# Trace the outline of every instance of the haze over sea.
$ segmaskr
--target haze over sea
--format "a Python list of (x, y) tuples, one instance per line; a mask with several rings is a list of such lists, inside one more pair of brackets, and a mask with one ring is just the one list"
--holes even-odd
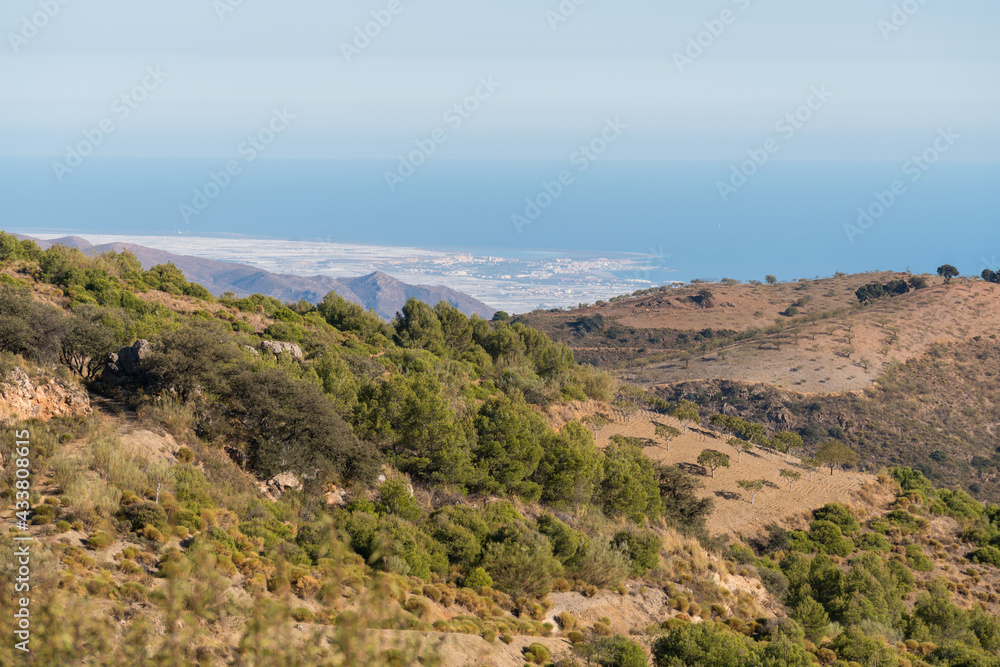
[[(1, 158), (0, 179), (5, 185), (0, 227), (21, 232), (221, 236), (233, 235), (397, 246), (462, 248), (509, 256), (538, 256), (532, 250), (651, 254), (663, 258), (650, 278), (653, 283), (702, 278), (760, 279), (767, 272), (784, 279), (879, 269), (931, 271), (946, 260), (967, 273), (977, 273), (1000, 252), (996, 214), (1000, 207), (1000, 166), (993, 162), (939, 161), (913, 183), (899, 162), (773, 162), (762, 167), (724, 202), (717, 184), (730, 178), (733, 163), (711, 162), (603, 161), (578, 174), (538, 217), (518, 230), (511, 216), (526, 216), (527, 198), (534, 199), (569, 166), (569, 161), (430, 161), (391, 193), (384, 174), (397, 166), (394, 161), (262, 159), (245, 166), (207, 207), (186, 219), (180, 210), (225, 166), (225, 159), (92, 158), (58, 183), (49, 158)], [(869, 209), (896, 179), (904, 182), (907, 190), (859, 235), (845, 233), (845, 225), (857, 225), (860, 206)]]

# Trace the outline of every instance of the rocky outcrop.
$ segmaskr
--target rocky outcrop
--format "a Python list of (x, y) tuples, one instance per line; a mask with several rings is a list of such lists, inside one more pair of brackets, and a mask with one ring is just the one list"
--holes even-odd
[(779, 406), (767, 413), (767, 417), (769, 421), (776, 425), (776, 427), (785, 430), (790, 428), (793, 424), (794, 418), (792, 413), (787, 407)]
[(125, 380), (138, 378), (142, 372), (142, 361), (150, 356), (153, 351), (152, 343), (144, 339), (139, 339), (131, 346), (121, 348), (118, 353), (113, 353), (109, 355), (105, 365), (104, 379), (123, 383)]
[(276, 356), (280, 356), (284, 353), (290, 354), (296, 359), (303, 360), (304, 356), (301, 349), (297, 344), (279, 341), (262, 341), (261, 348), (270, 352)]
[(294, 473), (288, 472), (283, 472), (273, 477), (266, 482), (267, 487), (273, 492), (279, 495), (286, 490), (302, 490), (302, 483)]
[(17, 419), (34, 419), (47, 420), (54, 417), (85, 415), (92, 412), (89, 397), (86, 392), (60, 379), (45, 376), (32, 380), (25, 371), (18, 367), (14, 369), (0, 385), (0, 418)]
[(324, 497), (328, 506), (341, 507), (345, 506), (348, 501), (348, 494), (346, 490), (335, 485), (330, 485), (324, 489)]

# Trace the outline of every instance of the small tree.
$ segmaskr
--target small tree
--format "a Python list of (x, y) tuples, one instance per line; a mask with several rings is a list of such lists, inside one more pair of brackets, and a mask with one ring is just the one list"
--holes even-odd
[(604, 427), (612, 423), (607, 418), (597, 415), (589, 415), (581, 419), (581, 423), (587, 426), (593, 433), (596, 439), (597, 432)]
[(176, 476), (176, 468), (172, 467), (160, 462), (155, 462), (148, 465), (145, 469), (147, 475), (151, 482), (155, 483), (156, 487), (155, 494), (155, 501), (158, 505), (162, 488)]
[(741, 463), (743, 453), (746, 452), (748, 453), (752, 451), (753, 445), (747, 441), (734, 437), (730, 437), (726, 442), (736, 450), (738, 457), (738, 463)]
[(715, 471), (720, 467), (730, 468), (730, 460), (728, 455), (717, 451), (708, 449), (701, 452), (697, 459), (697, 463), (709, 469), (713, 478), (715, 477)]
[(822, 445), (818, 451), (815, 458), (822, 465), (829, 466), (831, 475), (833, 475), (835, 466), (852, 465), (857, 464), (858, 456), (850, 447), (836, 440), (832, 440)]
[(787, 461), (792, 454), (803, 447), (803, 440), (801, 436), (795, 433), (787, 431), (783, 431), (776, 434), (773, 440), (777, 449), (785, 453)]
[(754, 504), (755, 496), (764, 488), (764, 480), (738, 480), (737, 485), (751, 495), (750, 500), (751, 504)]
[(687, 422), (693, 422), (699, 425), (701, 420), (699, 406), (688, 400), (681, 399), (673, 409), (670, 414), (675, 418), (682, 422), (685, 436), (687, 432)]
[(613, 406), (620, 410), (623, 416), (625, 424), (628, 425), (632, 415), (638, 412), (638, 406), (630, 402), (626, 401), (616, 400), (613, 404)]
[(945, 279), (945, 284), (950, 283), (952, 278), (959, 276), (959, 271), (952, 265), (947, 264), (940, 266), (937, 270), (937, 274)]
[(655, 435), (663, 439), (666, 443), (666, 447), (668, 452), (670, 451), (670, 443), (672, 439), (681, 436), (681, 431), (671, 426), (662, 424), (656, 424), (655, 429)]
[(766, 282), (770, 285), (776, 284), (778, 280), (776, 276), (769, 274), (768, 273), (765, 277)]
[(802, 465), (807, 468), (810, 476), (809, 481), (812, 482), (814, 473), (816, 469), (820, 468), (820, 463), (813, 457), (806, 457), (801, 460)]
[(790, 469), (781, 469), (779, 475), (783, 478), (787, 479), (789, 484), (789, 492), (791, 493), (793, 483), (801, 479), (802, 475), (800, 472)]

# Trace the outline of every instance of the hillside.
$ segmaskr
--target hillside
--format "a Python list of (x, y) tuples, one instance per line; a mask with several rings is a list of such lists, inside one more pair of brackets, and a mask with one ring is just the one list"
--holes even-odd
[[(87, 255), (58, 245), (47, 250), (0, 235), (0, 375), (4, 428), (19, 435), (0, 442), (0, 556), (3, 581), (30, 569), (30, 600), (0, 587), (0, 629), (16, 637), (15, 608), (29, 610), (31, 655), (25, 659), (9, 641), (0, 646), (0, 662), (45, 665), (374, 665), (512, 666), (537, 665), (801, 667), (817, 664), (1000, 665), (1000, 512), (956, 491), (934, 488), (922, 474), (902, 466), (873, 475), (841, 467), (849, 458), (807, 441), (805, 453), (831, 465), (809, 477), (811, 458), (772, 453), (790, 434), (767, 437), (761, 424), (727, 422), (730, 432), (750, 433), (743, 458), (683, 399), (669, 401), (575, 362), (569, 349), (521, 323), (495, 322), (411, 299), (391, 324), (340, 297), (313, 306), (258, 296), (219, 299), (170, 268), (143, 269), (130, 254)], [(30, 567), (18, 560), (15, 549), (31, 538)]]
[(924, 356), (892, 367), (864, 392), (822, 395), (784, 391), (764, 385), (726, 381), (695, 381), (660, 387), (658, 393), (671, 400), (683, 398), (699, 403), (706, 414), (721, 412), (738, 415), (778, 429), (794, 429), (813, 440), (833, 435), (853, 446), (865, 460), (882, 465), (906, 465), (918, 468), (937, 483), (948, 488), (963, 488), (978, 497), (995, 502), (1000, 500), (1000, 434), (996, 431), (1000, 418), (1000, 350), (992, 335), (975, 340), (933, 345)]
[[(981, 281), (956, 280), (946, 285), (940, 278), (925, 276), (929, 287), (860, 307), (854, 291), (863, 284), (909, 278), (906, 274), (857, 274), (855, 275), (776, 285), (708, 284), (662, 289), (652, 294), (566, 312), (532, 314), (522, 319), (573, 348), (579, 359), (617, 370), (618, 375), (648, 386), (686, 381), (715, 379), (768, 384), (809, 394), (854, 391), (867, 387), (895, 361), (903, 362), (923, 356), (933, 344), (968, 340), (977, 336), (992, 337), (1000, 326), (1000, 288)], [(701, 306), (696, 300), (704, 289), (713, 296)], [(793, 316), (780, 315), (790, 307), (798, 309)]]
[(303, 300), (316, 304), (332, 291), (351, 302), (361, 304), (366, 310), (372, 309), (385, 319), (391, 319), (411, 297), (432, 305), (445, 300), (466, 315), (477, 314), (486, 318), (491, 318), (497, 310), (471, 297), (446, 287), (410, 285), (381, 272), (353, 278), (336, 278), (328, 276), (304, 276), (272, 273), (252, 266), (175, 254), (131, 243), (113, 243), (94, 245), (85, 239), (73, 236), (45, 241), (34, 239), (43, 249), (59, 244), (78, 249), (90, 256), (98, 256), (103, 253), (128, 251), (134, 254), (146, 270), (160, 264), (172, 264), (178, 267), (189, 281), (203, 286), (216, 297), (230, 291), (240, 297), (261, 294), (287, 302)]

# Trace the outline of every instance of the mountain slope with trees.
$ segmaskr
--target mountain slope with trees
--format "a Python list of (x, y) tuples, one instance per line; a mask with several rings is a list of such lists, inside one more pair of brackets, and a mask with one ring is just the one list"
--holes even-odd
[[(664, 400), (575, 361), (572, 350), (524, 324), (467, 317), (445, 301), (433, 306), (411, 299), (391, 323), (332, 293), (315, 306), (260, 296), (217, 298), (167, 264), (146, 269), (131, 253), (84, 254), (60, 245), (47, 250), (0, 236), (0, 374), (86, 389), (96, 409), (92, 413), (41, 420), (12, 419), (4, 428), (30, 432), (30, 452), (6, 439), (1, 445), (0, 519), (30, 524), (0, 535), (0, 573), (9, 582), (18, 570), (14, 537), (32, 536), (32, 653), (25, 658), (7, 641), (0, 648), (4, 663), (122, 665), (546, 665), (657, 665), (790, 665), (825, 664), (994, 665), (1000, 662), (998, 511), (957, 492), (936, 490), (921, 474), (902, 467), (872, 478), (892, 504), (807, 506), (808, 527), (775, 525), (750, 542), (709, 533), (710, 503), (688, 469), (651, 459), (642, 440), (627, 435), (597, 443), (598, 422), (573, 420), (554, 430), (546, 410), (596, 403), (629, 415), (639, 406), (679, 421), (653, 434), (676, 439), (693, 434), (700, 412), (689, 402)], [(797, 448), (794, 437), (769, 435), (763, 425), (729, 420), (718, 425), (757, 446)], [(0, 628), (12, 638), (14, 591), (0, 589)], [(853, 463), (831, 448), (831, 465)]]

